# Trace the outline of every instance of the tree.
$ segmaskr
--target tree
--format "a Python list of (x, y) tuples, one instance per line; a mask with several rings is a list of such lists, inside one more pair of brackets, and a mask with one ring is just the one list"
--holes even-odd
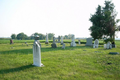
[(48, 39), (51, 40), (52, 40), (54, 35), (56, 34), (52, 33), (49, 33), (48, 35)]
[(17, 36), (17, 39), (22, 39), (20, 40), (27, 39), (27, 35), (22, 32), (23, 33), (19, 33)]
[(35, 32), (37, 33), (33, 33), (30, 37), (30, 39), (34, 39), (35, 34), (36, 35), (39, 35), (39, 33)]
[(16, 39), (16, 34), (12, 34), (11, 37), (12, 39)]
[(64, 39), (68, 39), (68, 35), (66, 35), (65, 34)]
[(92, 26), (88, 29), (91, 31), (91, 36), (95, 39), (99, 39), (103, 38), (103, 37), (108, 39), (109, 37), (109, 41), (111, 38), (111, 42), (115, 40), (114, 38), (115, 36), (115, 31), (119, 30), (118, 29), (117, 23), (120, 21), (119, 19), (115, 21), (115, 20), (117, 14), (115, 10), (114, 11), (114, 7), (115, 7), (113, 3), (110, 2), (112, 1), (105, 1), (105, 7), (101, 8), (101, 6), (98, 6), (97, 10), (95, 14), (91, 16), (90, 21), (92, 22)]
[(68, 34), (68, 39), (72, 39), (72, 35), (74, 34)]
[(38, 35), (40, 40), (44, 40), (45, 39), (45, 35), (40, 33), (37, 33), (37, 32), (33, 34), (29, 37), (32, 39), (34, 39), (34, 36), (37, 35)]
[(105, 1), (105, 7), (103, 8), (104, 18), (104, 25), (105, 29), (104, 33), (106, 36), (110, 36), (109, 37), (113, 42), (115, 39), (115, 30), (116, 32), (119, 28), (119, 26), (117, 26), (117, 24), (120, 20), (118, 18), (115, 22), (115, 19), (117, 15), (117, 13), (114, 8), (115, 7), (113, 3), (110, 2), (112, 1)]
[(97, 10), (95, 14), (91, 16), (93, 17), (90, 18), (91, 23), (92, 21), (92, 25), (89, 29), (91, 32), (91, 36), (95, 39), (101, 39), (103, 35), (103, 29), (104, 31), (103, 27), (103, 23), (102, 25), (103, 19), (103, 15), (102, 10), (100, 5), (97, 6), (99, 7), (95, 10)]
[(43, 34), (39, 34), (39, 39), (41, 40), (45, 40), (45, 35)]

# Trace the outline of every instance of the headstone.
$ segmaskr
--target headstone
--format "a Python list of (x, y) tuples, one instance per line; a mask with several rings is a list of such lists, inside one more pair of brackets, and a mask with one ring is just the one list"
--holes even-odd
[(99, 42), (97, 38), (94, 43), (93, 48), (98, 48), (99, 44)]
[(106, 49), (106, 44), (104, 44), (104, 48)]
[(81, 44), (80, 40), (78, 40), (79, 46)]
[(43, 65), (41, 62), (41, 48), (37, 40), (35, 40), (33, 46), (33, 65), (40, 67), (44, 66)]
[(41, 44), (39, 40), (39, 36), (37, 35), (35, 35), (35, 41), (37, 41), (37, 42), (40, 46), (41, 48)]
[(62, 49), (65, 49), (65, 44), (63, 43)]
[(76, 45), (75, 41), (75, 37), (76, 36), (72, 35), (72, 39), (71, 44), (70, 46), (75, 47)]
[(55, 37), (53, 37), (53, 43), (51, 44), (52, 48), (57, 48), (57, 46), (55, 42)]
[(112, 42), (112, 48), (116, 48), (115, 42)]
[(86, 41), (86, 46), (92, 46), (92, 38), (87, 38)]
[(58, 43), (60, 43), (60, 36), (58, 36)]
[(109, 40), (106, 45), (106, 49), (111, 49), (112, 47), (112, 45)]
[(13, 44), (13, 40), (11, 38), (10, 40), (10, 44)]
[(46, 32), (46, 40), (45, 44), (48, 44), (49, 43), (48, 38), (48, 34)]
[(61, 46), (63, 43), (63, 36), (61, 36)]

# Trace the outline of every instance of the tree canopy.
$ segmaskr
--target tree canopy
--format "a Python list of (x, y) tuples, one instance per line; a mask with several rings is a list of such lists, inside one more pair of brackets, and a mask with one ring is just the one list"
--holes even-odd
[(22, 40), (27, 38), (27, 35), (22, 32), (22, 33), (17, 34), (17, 39), (21, 39)]
[(110, 41), (114, 41), (115, 34), (115, 30), (116, 32), (119, 28), (117, 25), (117, 24), (119, 21), (119, 19), (115, 20), (117, 15), (117, 13), (114, 8), (115, 7), (113, 3), (110, 1), (105, 1), (104, 5), (105, 4), (104, 8), (103, 6), (102, 8), (99, 4), (94, 15), (91, 15), (91, 18), (89, 19), (92, 23), (92, 25), (89, 29), (91, 32), (91, 36), (95, 39), (93, 40), (98, 39), (107, 38), (108, 40), (108, 38), (112, 40)]
[(16, 34), (12, 34), (11, 37), (12, 39), (16, 39)]

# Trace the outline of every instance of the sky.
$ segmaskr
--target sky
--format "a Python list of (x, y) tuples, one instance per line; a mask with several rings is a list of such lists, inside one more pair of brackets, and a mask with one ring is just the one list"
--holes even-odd
[[(104, 1), (106, 0), (0, 0), (0, 37), (9, 37), (13, 34), (17, 34), (22, 32), (29, 36), (36, 32), (44, 34), (49, 33), (54, 33), (56, 37), (58, 36), (62, 36), (70, 34), (74, 34), (76, 38), (77, 37), (91, 37), (90, 35), (90, 31), (88, 30), (92, 24), (89, 20), (91, 16), (92, 13), (93, 15), (96, 11), (96, 7), (97, 9), (98, 5), (104, 6)], [(116, 19), (120, 19), (120, 14), (119, 7), (120, 9), (119, 0), (112, 0), (112, 3), (114, 3), (116, 11), (118, 12)], [(120, 32), (119, 32), (117, 33), (116, 33), (118, 38), (120, 38)]]

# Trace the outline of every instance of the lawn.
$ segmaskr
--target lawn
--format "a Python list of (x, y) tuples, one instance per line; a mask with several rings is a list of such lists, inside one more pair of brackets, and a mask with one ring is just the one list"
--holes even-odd
[[(99, 45), (99, 48), (95, 49), (91, 47), (87, 46), (84, 44), (79, 45), (78, 43), (76, 47), (70, 47), (70, 41), (67, 42), (67, 40), (65, 41), (66, 46), (65, 49), (61, 49), (62, 45), (59, 44), (61, 43), (57, 43), (58, 48), (51, 48), (51, 43), (48, 44), (50, 45), (45, 44), (44, 41), (42, 41), (41, 46), (41, 60), (44, 65), (44, 67), (36, 67), (32, 65), (33, 63), (33, 51), (32, 49), (34, 40), (16, 40), (15, 39), (14, 44), (9, 44), (9, 39), (6, 44), (4, 41), (0, 43), (0, 80), (120, 80), (120, 54), (119, 55), (110, 55), (109, 52), (120, 52), (120, 41), (116, 41), (117, 48), (114, 48), (107, 50), (103, 48), (103, 45)], [(28, 47), (25, 43), (25, 41), (28, 42)]]

